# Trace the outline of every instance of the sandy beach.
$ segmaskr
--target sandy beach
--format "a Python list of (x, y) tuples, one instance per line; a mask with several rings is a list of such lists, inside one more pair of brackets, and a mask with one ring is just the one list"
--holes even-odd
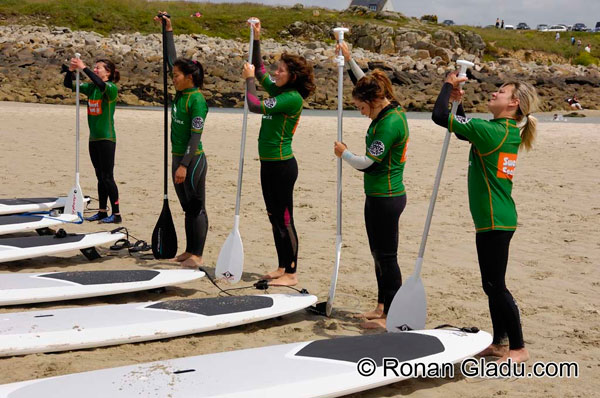
[[(521, 152), (512, 190), (519, 214), (519, 226), (513, 239), (506, 283), (520, 306), (526, 345), (534, 361), (576, 361), (579, 365), (579, 379), (480, 380), (463, 378), (409, 380), (351, 396), (365, 398), (410, 396), (419, 397), (595, 397), (600, 389), (600, 242), (600, 125), (594, 123), (539, 123), (538, 140), (532, 152)], [(363, 219), (362, 174), (344, 164), (343, 245), (336, 309), (332, 318), (324, 318), (302, 311), (282, 318), (214, 332), (166, 340), (68, 352), (0, 358), (0, 384), (172, 358), (364, 333), (350, 315), (376, 306), (376, 282)], [(468, 144), (452, 139), (425, 256), (423, 278), (428, 299), (428, 328), (443, 324), (474, 326), (492, 332), (487, 300), (482, 290), (476, 253), (474, 228), (468, 208), (467, 189)], [(65, 195), (74, 182), (75, 106), (0, 102), (0, 198)], [(300, 167), (295, 190), (295, 220), (299, 238), (299, 286), (326, 300), (335, 253), (335, 158), (333, 150), (337, 121), (330, 113), (325, 116), (303, 116), (295, 135), (293, 148)], [(117, 148), (115, 174), (119, 188), (124, 224), (133, 236), (149, 241), (162, 204), (162, 112), (121, 108), (116, 111)], [(209, 229), (204, 258), (207, 271), (212, 272), (220, 249), (233, 225), (242, 113), (209, 112), (202, 137), (208, 161), (206, 192)], [(412, 273), (445, 131), (428, 120), (409, 119), (410, 139), (405, 177), (408, 204), (400, 220), (399, 262), (404, 279)], [(260, 116), (250, 115), (244, 173), (240, 229), (245, 251), (245, 273), (240, 285), (248, 285), (276, 266), (276, 254), (260, 188), (257, 144)], [(175, 268), (177, 264), (103, 249), (104, 258), (90, 263), (79, 252), (0, 264), (2, 273), (153, 268)], [(122, 303), (163, 299), (214, 297), (219, 291), (205, 278), (155, 294), (148, 292), (45, 304), (0, 308), (0, 313), (38, 309)], [(84, 194), (97, 197), (96, 180), (87, 150), (88, 131), (84, 107), (81, 113), (81, 184)], [(366, 118), (349, 117), (344, 120), (344, 140), (356, 154), (364, 151), (364, 135), (370, 121)], [(169, 178), (170, 204), (178, 234), (180, 250), (185, 244), (183, 213)], [(71, 232), (91, 232), (112, 229), (90, 222), (64, 228)], [(251, 288), (243, 293), (259, 293)]]

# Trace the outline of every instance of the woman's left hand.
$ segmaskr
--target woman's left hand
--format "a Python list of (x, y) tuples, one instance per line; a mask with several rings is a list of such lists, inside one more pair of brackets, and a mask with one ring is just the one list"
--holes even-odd
[(335, 141), (334, 144), (334, 149), (335, 155), (339, 158), (342, 156), (343, 152), (347, 149), (347, 145), (341, 142)]
[(255, 66), (249, 63), (245, 63), (243, 69), (243, 71), (242, 76), (244, 80), (251, 78), (255, 76)]
[(72, 58), (70, 61), (70, 65), (69, 69), (70, 71), (74, 71), (77, 69), (81, 70), (85, 69), (86, 66), (81, 59), (77, 58)]
[(185, 166), (181, 165), (177, 168), (175, 175), (175, 184), (180, 184), (184, 182), (187, 174), (187, 169)]

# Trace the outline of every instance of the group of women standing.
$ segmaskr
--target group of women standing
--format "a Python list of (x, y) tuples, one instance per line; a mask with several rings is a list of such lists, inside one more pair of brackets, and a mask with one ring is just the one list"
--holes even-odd
[[(538, 99), (534, 88), (526, 82), (506, 82), (492, 95), (488, 107), (494, 118), (490, 121), (467, 118), (461, 105), (456, 115), (449, 113), (449, 102), (462, 100), (464, 94), (459, 85), (466, 80), (451, 72), (445, 80), (432, 115), (433, 121), (471, 144), (468, 179), (469, 205), (476, 229), (476, 245), (484, 290), (488, 298), (494, 333), (493, 344), (481, 354), (524, 362), (529, 357), (524, 345), (518, 307), (505, 282), (509, 245), (517, 225), (517, 213), (511, 193), (518, 152), (521, 147), (530, 149), (535, 137), (536, 120), (531, 114), (536, 108)], [(409, 132), (406, 116), (394, 94), (390, 80), (384, 72), (376, 70), (365, 75), (352, 58), (347, 46), (343, 43), (335, 50), (343, 52), (354, 86), (352, 93), (353, 101), (361, 114), (371, 119), (365, 138), (364, 156), (353, 154), (343, 142), (334, 142), (334, 154), (364, 174), (364, 215), (369, 245), (374, 261), (378, 292), (376, 309), (359, 315), (365, 328), (385, 327), (385, 320), (393, 298), (403, 282), (397, 259), (399, 219), (407, 204), (403, 175), (406, 163)], [(315, 90), (313, 68), (302, 56), (283, 53), (272, 77), (263, 65), (260, 47), (261, 24), (252, 24), (254, 35), (252, 64), (245, 64), (242, 73), (246, 86), (249, 111), (263, 115), (258, 139), (261, 187), (277, 253), (277, 269), (263, 276), (273, 285), (296, 285), (299, 240), (294, 224), (293, 199), (294, 185), (298, 175), (298, 165), (292, 150), (292, 142), (303, 108), (303, 100)], [(176, 258), (184, 267), (201, 266), (208, 225), (205, 200), (205, 183), (208, 166), (201, 139), (208, 111), (206, 102), (201, 92), (204, 75), (200, 62), (176, 56), (170, 17), (162, 12), (154, 19), (165, 23), (169, 63), (176, 92), (172, 107), (171, 137), (172, 149), (172, 173), (178, 198), (185, 213), (186, 250)], [(89, 97), (90, 153), (98, 178), (101, 211), (90, 219), (106, 222), (119, 222), (118, 194), (112, 173), (114, 162), (115, 138), (113, 118), (118, 74), (110, 60), (98, 60), (93, 73), (79, 60), (73, 59), (64, 84), (73, 89), (72, 74), (75, 69), (82, 69), (93, 82), (81, 84), (81, 91)], [(256, 91), (257, 81), (270, 96), (266, 99), (260, 99)], [(107, 196), (111, 201), (113, 213), (109, 218), (106, 211)], [(509, 345), (502, 345), (505, 337), (509, 339)]]

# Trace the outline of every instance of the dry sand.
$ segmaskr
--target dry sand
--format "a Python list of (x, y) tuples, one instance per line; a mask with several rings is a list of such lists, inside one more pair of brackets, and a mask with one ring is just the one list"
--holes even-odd
[[(580, 367), (579, 379), (476, 380), (459, 377), (442, 380), (409, 380), (352, 396), (357, 397), (392, 397), (410, 394), (416, 397), (485, 397), (489, 396), (592, 397), (600, 390), (600, 308), (599, 304), (600, 226), (600, 126), (592, 124), (541, 123), (535, 150), (520, 154), (513, 193), (519, 212), (519, 227), (512, 241), (507, 283), (520, 306), (526, 344), (534, 361), (577, 361)], [(42, 354), (0, 359), (0, 383), (4, 383), (192, 355), (364, 333), (350, 314), (375, 307), (376, 283), (363, 220), (362, 174), (344, 165), (344, 243), (335, 314), (330, 320), (302, 312), (277, 319), (215, 332), (159, 341), (52, 354)], [(425, 257), (423, 277), (428, 297), (428, 327), (441, 324), (474, 325), (491, 332), (487, 301), (481, 288), (474, 241), (474, 230), (468, 208), (466, 185), (468, 144), (452, 139)], [(66, 194), (74, 179), (74, 107), (0, 102), (0, 197), (21, 197)], [(300, 241), (299, 262), (300, 286), (325, 299), (334, 257), (335, 221), (335, 160), (331, 146), (336, 136), (336, 116), (303, 116), (293, 143), (300, 171), (295, 191), (295, 219)], [(162, 112), (118, 108), (116, 115), (117, 138), (116, 179), (119, 184), (124, 224), (134, 236), (148, 241), (162, 205)], [(207, 270), (212, 271), (221, 245), (232, 228), (242, 115), (212, 112), (208, 117), (203, 138), (209, 165), (207, 181), (207, 209), (210, 225), (205, 254)], [(405, 279), (413, 270), (444, 132), (428, 120), (409, 120), (411, 137), (405, 176), (409, 202), (400, 222), (399, 262)], [(256, 139), (261, 118), (252, 114), (249, 121), (240, 228), (245, 248), (245, 273), (242, 284), (247, 284), (275, 267), (275, 251), (260, 189)], [(0, 272), (25, 272), (174, 267), (173, 263), (104, 252), (104, 259), (90, 263), (79, 253), (0, 264)], [(212, 297), (218, 293), (206, 278), (167, 290), (163, 295), (145, 293), (0, 309), (5, 312), (162, 299)], [(96, 196), (96, 181), (87, 150), (87, 125), (82, 111), (81, 185), (85, 194)], [(345, 143), (360, 154), (369, 120), (354, 117), (345, 119)], [(169, 180), (171, 204), (181, 248), (184, 244), (183, 215)], [(73, 232), (106, 230), (105, 226), (89, 223), (66, 228)]]

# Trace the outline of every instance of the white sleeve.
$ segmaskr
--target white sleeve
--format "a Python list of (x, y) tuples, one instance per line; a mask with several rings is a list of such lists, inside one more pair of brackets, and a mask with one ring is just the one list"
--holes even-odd
[(347, 149), (342, 153), (342, 159), (344, 160), (357, 170), (364, 170), (371, 166), (375, 162), (366, 156), (359, 156), (355, 155)]
[(358, 82), (361, 78), (365, 76), (365, 74), (362, 70), (354, 60), (355, 59), (350, 58), (349, 62), (350, 68), (355, 76)]

